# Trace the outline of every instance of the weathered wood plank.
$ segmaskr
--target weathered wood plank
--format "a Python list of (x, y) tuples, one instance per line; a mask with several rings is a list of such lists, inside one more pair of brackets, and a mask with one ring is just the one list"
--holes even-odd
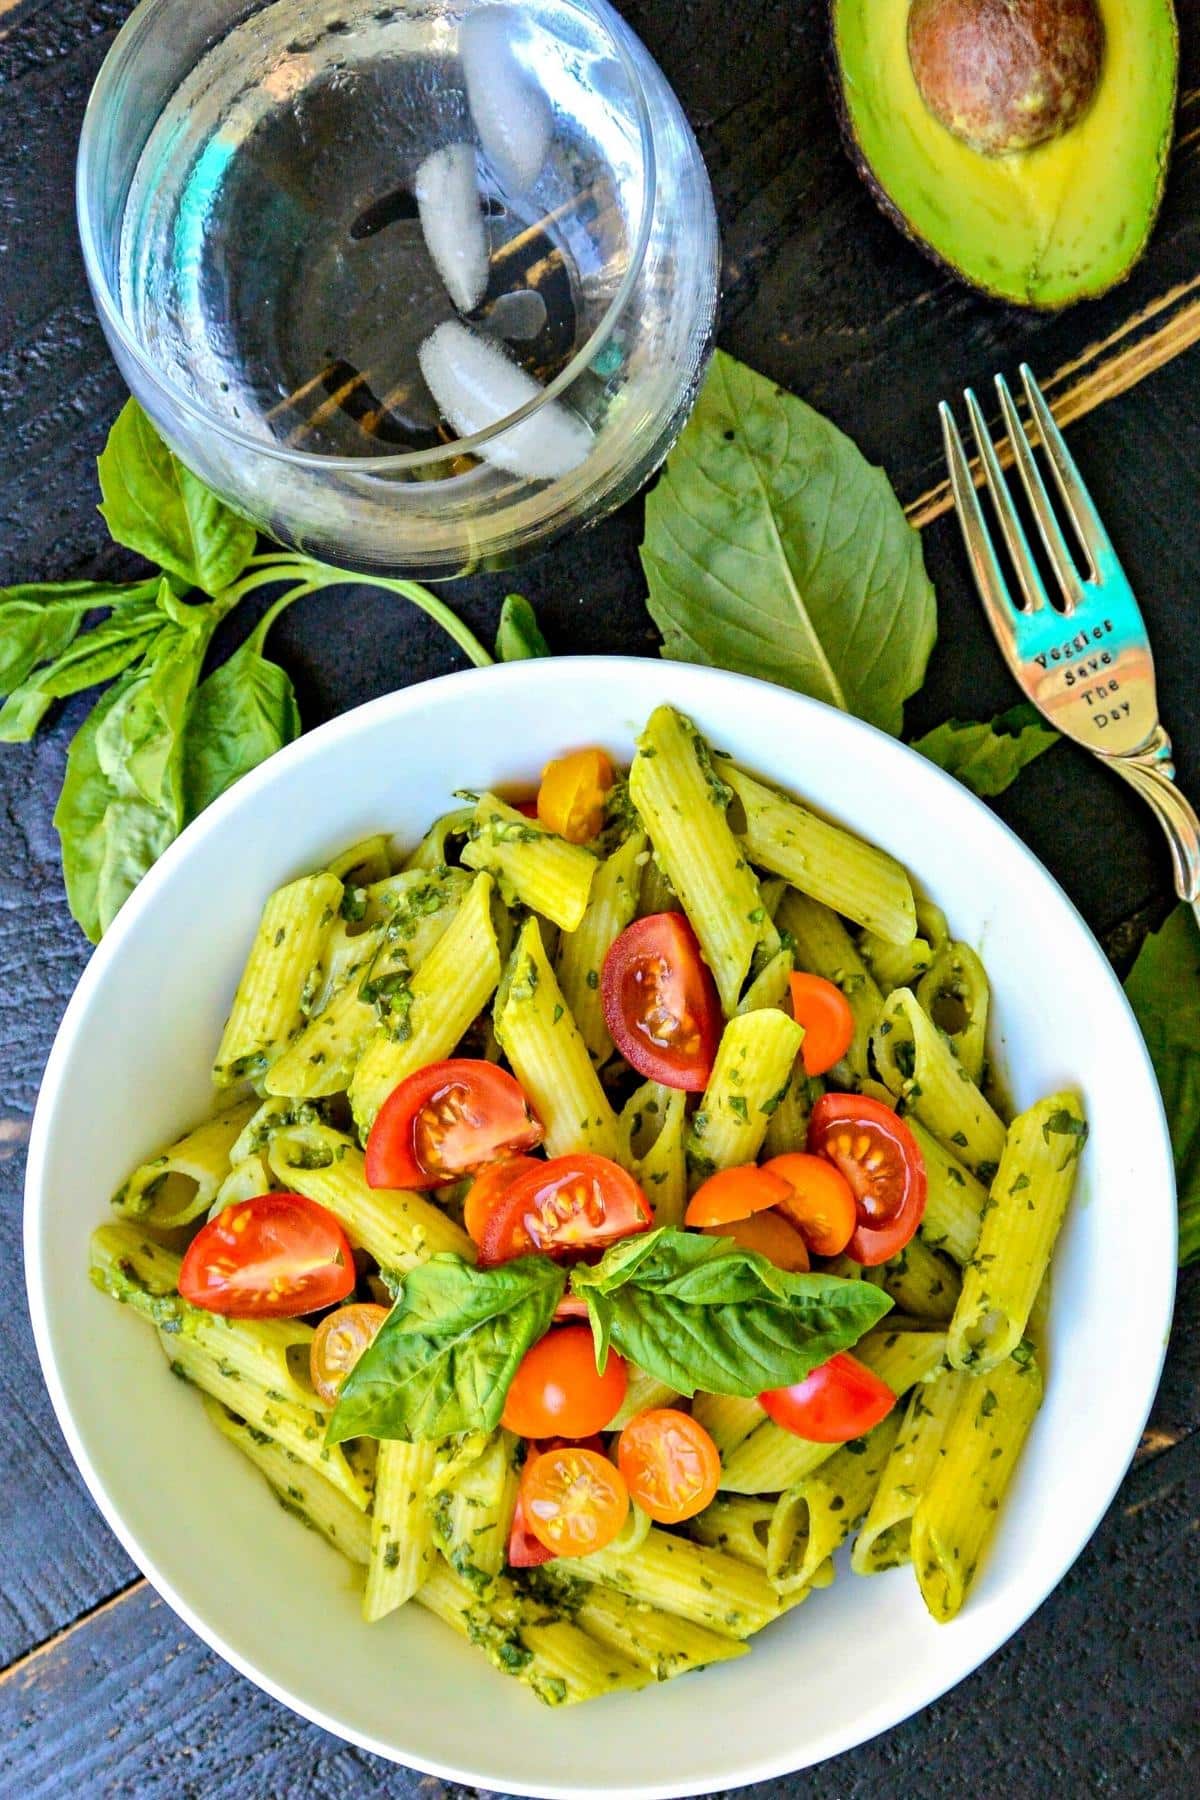
[[(1098, 1768), (1112, 1793), (1182, 1794), (1185, 1764), (1195, 1727), (1194, 1663), (1180, 1642), (1179, 1619), (1200, 1600), (1200, 1567), (1190, 1549), (1200, 1514), (1200, 1437), (1133, 1472), (1087, 1551), (1021, 1634), (950, 1695), (882, 1738), (803, 1776), (804, 1792), (815, 1800), (943, 1800), (943, 1796), (1005, 1791), (1033, 1797), (1092, 1792)], [(262, 1796), (304, 1795), (307, 1800), (347, 1800), (365, 1788), (396, 1800), (466, 1793), (347, 1747), (288, 1713), (220, 1663), (143, 1584), (0, 1677), (0, 1741), (6, 1745), (8, 1791), (36, 1800), (71, 1792), (138, 1796), (138, 1800), (261, 1800)], [(780, 1800), (798, 1790), (784, 1779), (749, 1791), (759, 1800)], [(838, 1586), (812, 1604), (837, 1606)]]

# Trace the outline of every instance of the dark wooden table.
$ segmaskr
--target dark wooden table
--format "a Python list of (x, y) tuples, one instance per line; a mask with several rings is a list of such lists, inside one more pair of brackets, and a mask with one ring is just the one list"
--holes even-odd
[[(662, 63), (694, 123), (713, 178), (724, 237), (723, 345), (827, 410), (886, 469), (921, 527), (941, 603), (941, 640), (909, 726), (920, 731), (949, 715), (986, 716), (1012, 702), (1012, 690), (971, 595), (941, 471), (934, 402), (1027, 356), (1047, 386), (1134, 579), (1159, 653), (1162, 712), (1175, 732), (1181, 780), (1200, 794), (1200, 543), (1196, 533), (1200, 314), (1200, 0), (1186, 0), (1178, 146), (1162, 220), (1150, 253), (1123, 289), (1057, 318), (1037, 318), (979, 300), (925, 263), (876, 212), (839, 151), (823, 80), (823, 0), (624, 0), (622, 9)], [(211, 1655), (154, 1595), (109, 1534), (71, 1466), (39, 1377), (22, 1290), (19, 1222), (25, 1145), (41, 1067), (88, 950), (67, 913), (51, 816), (68, 739), (86, 707), (71, 702), (31, 748), (0, 751), (0, 1786), (3, 1796), (115, 1795), (263, 1797), (439, 1794), (442, 1785), (360, 1754), (290, 1715)], [(1134, 1465), (1103, 1525), (1064, 1582), (1017, 1638), (949, 1696), (879, 1740), (771, 1791), (836, 1797), (1195, 1793), (1197, 1623), (1200, 1594), (1200, 1268), (1184, 1276), (1163, 1387)], [(119, 0), (0, 0), (0, 581), (129, 573), (96, 518), (93, 460), (124, 395), (89, 302), (73, 227), (72, 160), (88, 88), (127, 7)], [(1166, 854), (1140, 804), (1082, 754), (1065, 747), (1035, 764), (997, 805), (1081, 907), (1119, 965), (1170, 900)], [(418, 616), (379, 595), (340, 591), (312, 598), (286, 615), (272, 642), (295, 677), (306, 724), (457, 665), (456, 652)], [(639, 502), (533, 564), (520, 576), (557, 651), (655, 653), (637, 560)], [(474, 627), (487, 636), (505, 581), (464, 583), (456, 597)], [(1095, 1428), (1104, 1429), (1104, 1369), (1096, 1369)], [(1126, 1322), (1113, 1318), (1113, 1356)]]

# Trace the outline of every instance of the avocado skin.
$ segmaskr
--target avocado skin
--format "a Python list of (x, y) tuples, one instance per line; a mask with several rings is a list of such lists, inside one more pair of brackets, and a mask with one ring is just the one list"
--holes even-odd
[[(1179, 33), (1174, 1), (1168, 3), (1171, 38), (1171, 51), (1175, 74), (1171, 114), (1162, 140), (1155, 148), (1157, 176), (1152, 200), (1137, 247), (1120, 270), (1108, 282), (1058, 300), (1021, 299), (960, 266), (917, 229), (889, 193), (861, 145), (853, 121), (845, 89), (837, 37), (839, 0), (827, 0), (827, 26), (824, 49), (824, 64), (843, 147), (855, 169), (877, 206), (907, 241), (938, 268), (978, 292), (1005, 305), (1046, 313), (1061, 312), (1081, 301), (1099, 298), (1127, 280), (1143, 255), (1153, 231), (1162, 202), (1174, 140), (1175, 107), (1178, 95)], [(1107, 66), (1100, 77), (1102, 85), (1109, 76)]]

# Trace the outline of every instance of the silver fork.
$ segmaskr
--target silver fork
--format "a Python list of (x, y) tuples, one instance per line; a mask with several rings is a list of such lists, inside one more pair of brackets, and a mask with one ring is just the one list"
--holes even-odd
[(1149, 804), (1169, 840), (1176, 893), (1200, 914), (1200, 819), (1176, 785), (1170, 738), (1159, 721), (1153, 656), (1137, 601), (1075, 462), (1028, 365), (1020, 365), (1024, 389), (1064, 512), (1089, 573), (1082, 576), (1055, 512), (1009, 386), (1001, 374), (994, 378), (1016, 467), (1059, 590), (1056, 604), (1051, 604), (973, 389), (964, 395), (987, 489), (1021, 594), (1014, 600), (1001, 567), (954, 416), (944, 401), (939, 408), (954, 500), (978, 591), (1001, 652), (1028, 699), (1054, 727), (1116, 770)]

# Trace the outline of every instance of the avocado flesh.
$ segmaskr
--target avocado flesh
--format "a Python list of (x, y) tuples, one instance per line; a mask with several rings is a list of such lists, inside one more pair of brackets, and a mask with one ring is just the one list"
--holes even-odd
[(1145, 246), (1158, 211), (1171, 141), (1178, 58), (1178, 36), (1172, 0), (1097, 0), (1106, 32), (1105, 57), (1095, 98), (1084, 116), (1063, 135), (1031, 148), (992, 158), (969, 147), (934, 119), (917, 88), (906, 49), (909, 0), (832, 0), (833, 46), (848, 144), (878, 201), (910, 237), (974, 286), (1018, 304), (1051, 309), (1103, 292), (1125, 276)]

